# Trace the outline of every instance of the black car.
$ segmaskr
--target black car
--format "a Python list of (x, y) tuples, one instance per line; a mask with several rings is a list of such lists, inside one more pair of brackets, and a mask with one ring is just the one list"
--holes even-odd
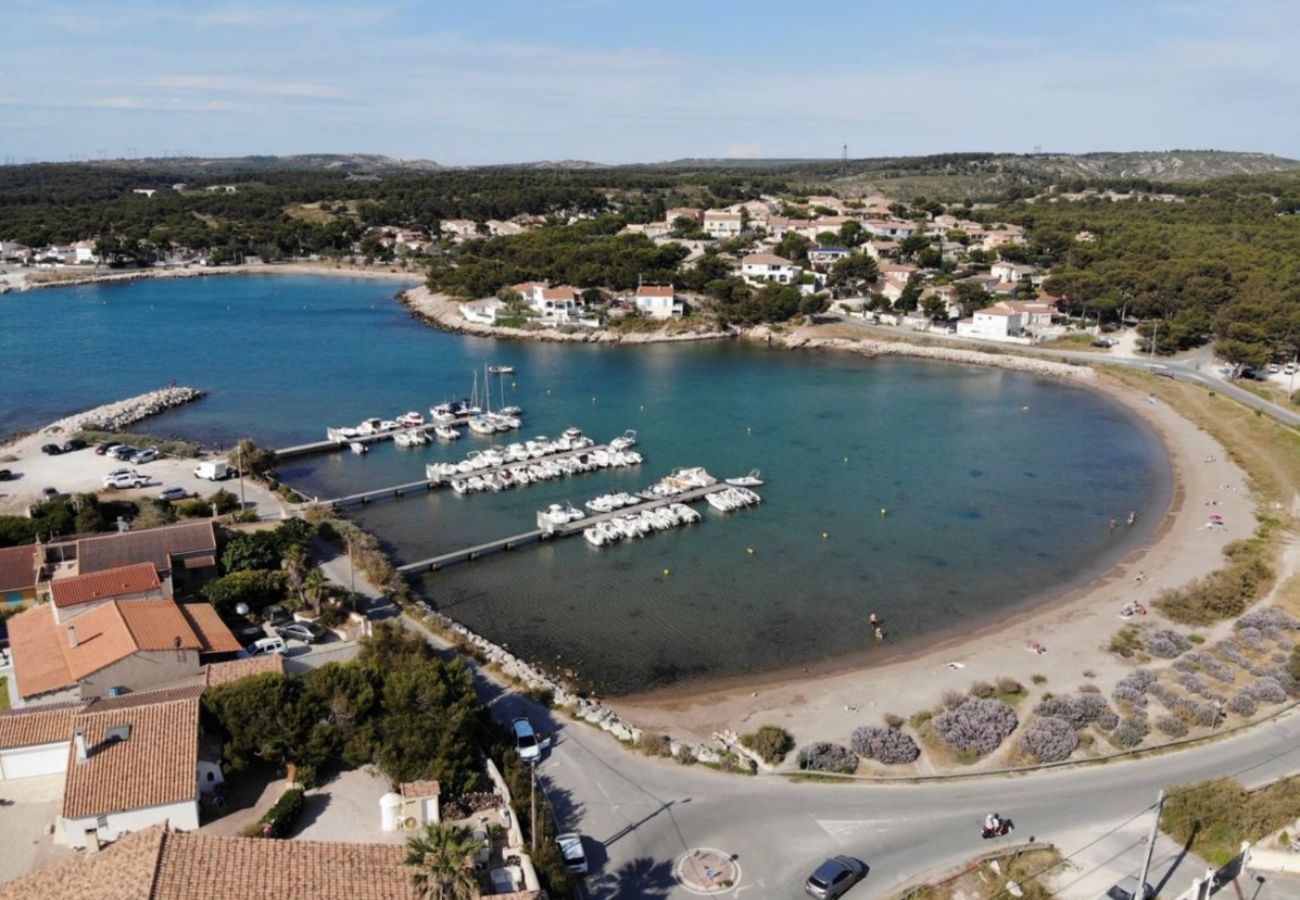
[(47, 487), (42, 490), (42, 495), (47, 499), (52, 499), (60, 496), (60, 492), (55, 487)]
[(63, 452), (61, 446), (51, 443), (42, 446), (41, 450), (44, 454), (51, 455), (58, 455)]
[(78, 439), (72, 439), (65, 442), (62, 446), (62, 452), (72, 452), (84, 449), (87, 445), (85, 441)]
[(109, 451), (108, 455), (120, 461), (124, 461), (128, 462), (133, 460), (137, 452), (135, 448), (125, 445), (121, 445)]
[(8, 481), (13, 479), (13, 472), (9, 469), (0, 469), (0, 481)]
[(95, 453), (102, 456), (108, 453), (112, 450), (121, 445), (117, 442), (104, 442), (95, 447)]

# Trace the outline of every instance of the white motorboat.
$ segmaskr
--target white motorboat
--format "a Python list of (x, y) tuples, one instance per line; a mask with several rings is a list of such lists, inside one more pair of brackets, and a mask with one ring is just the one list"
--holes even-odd
[(603, 531), (596, 525), (592, 525), (583, 530), (584, 539), (589, 543), (597, 547), (603, 547), (609, 542)]
[(761, 473), (756, 468), (746, 475), (739, 477), (726, 479), (726, 483), (733, 486), (748, 487), (762, 486), (764, 482), (761, 478)]
[(488, 372), (492, 374), (515, 374), (515, 367), (508, 365), (493, 365), (488, 367)]
[(552, 504), (545, 510), (538, 512), (537, 517), (538, 526), (544, 530), (552, 530), (556, 527), (563, 526), (585, 517), (583, 513), (567, 503), (561, 504)]
[(408, 411), (397, 418), (396, 423), (400, 426), (407, 428), (412, 428), (424, 425), (424, 418), (422, 414), (417, 411)]
[(464, 494), (470, 489), (467, 481), (463, 479), (453, 479), (451, 482), (451, 486), (454, 492), (458, 494)]
[(485, 435), (490, 435), (496, 433), (496, 428), (492, 421), (483, 415), (479, 415), (470, 418), (467, 424), (469, 429), (476, 434)]
[(717, 492), (706, 495), (706, 501), (711, 507), (720, 512), (729, 512), (736, 508), (734, 501), (724, 492)]
[(368, 448), (366, 444), (354, 441), (349, 443), (349, 448), (351, 452), (357, 455), (362, 455), (368, 452)]
[(521, 407), (511, 405), (502, 407), (498, 412), (503, 415), (517, 417), (521, 416), (523, 411)]
[(758, 505), (761, 501), (761, 497), (755, 492), (746, 487), (735, 487), (733, 492), (741, 501), (745, 505)]
[(441, 424), (445, 425), (453, 422), (457, 419), (457, 415), (453, 411), (452, 403), (444, 403), (433, 406), (430, 409), (431, 420), (436, 424)]
[(627, 429), (622, 436), (612, 439), (609, 443), (610, 450), (621, 451), (626, 450), (636, 445), (637, 441), (637, 434), (635, 430)]
[(398, 430), (399, 426), (395, 420), (382, 420), (378, 429), (380, 433), (384, 433)]
[(413, 440), (413, 432), (402, 431), (395, 434), (393, 439), (396, 446), (403, 448), (408, 448), (416, 445), (418, 443)]
[(477, 475), (472, 475), (467, 481), (470, 490), (475, 491), (479, 491), (483, 490), (485, 486), (483, 478)]
[(434, 428), (434, 433), (439, 439), (443, 440), (452, 441), (457, 440), (461, 437), (461, 433), (457, 429), (444, 424), (437, 424)]

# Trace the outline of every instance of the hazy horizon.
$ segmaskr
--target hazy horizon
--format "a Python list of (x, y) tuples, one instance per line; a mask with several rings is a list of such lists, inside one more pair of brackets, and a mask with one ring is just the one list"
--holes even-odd
[(370, 153), (460, 166), (572, 159), (612, 165), (692, 158), (838, 158), (845, 143), (852, 158), (963, 152), (1074, 153), (1199, 147), (1300, 157), (1300, 126), (1291, 112), (1300, 82), (1292, 61), (1300, 55), (1300, 8), (1282, 1), (1126, 3), (1102, 0), (1075, 9), (1010, 0), (975, 7), (850, 7), (792, 13), (772, 1), (698, 7), (675, 0), (652, 6), (585, 0), (536, 4), (509, 0), (454, 7), (391, 1), (364, 8), (335, 2), (197, 3), (182, 7), (145, 0), (126, 0), (107, 15), (91, 2), (10, 0), (9, 19), (25, 25), (0, 34), (0, 72), (8, 88), (0, 104), (0, 154), (5, 160)]

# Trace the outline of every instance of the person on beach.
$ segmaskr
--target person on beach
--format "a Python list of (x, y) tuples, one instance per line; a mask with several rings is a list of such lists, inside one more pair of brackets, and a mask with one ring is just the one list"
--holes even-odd
[(1118, 523), (1116, 518), (1112, 516), (1109, 521), (1109, 529), (1113, 532), (1116, 528)]
[(878, 625), (874, 626), (874, 635), (877, 641), (883, 641), (884, 637), (884, 633), (883, 628)]
[(1136, 512), (1131, 510), (1128, 514), (1126, 521), (1126, 525), (1130, 527), (1134, 525), (1136, 520)]
[(878, 616), (874, 612), (869, 615), (869, 622), (873, 627), (879, 624)]

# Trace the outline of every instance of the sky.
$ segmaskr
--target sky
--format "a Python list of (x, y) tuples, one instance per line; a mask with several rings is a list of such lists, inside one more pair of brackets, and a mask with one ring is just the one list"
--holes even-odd
[(257, 3), (0, 1), (0, 154), (5, 160), (358, 152), (460, 165), (567, 159), (620, 163), (695, 157), (838, 157), (846, 143), (851, 158), (983, 150), (1001, 152), (1191, 149), (1251, 150), (1300, 158), (1300, 4), (1292, 0), (1087, 0), (932, 0), (928, 3), (845, 0), (839, 4), (724, 0), (525, 0), (428, 0), (424, 2), (263, 0)]

